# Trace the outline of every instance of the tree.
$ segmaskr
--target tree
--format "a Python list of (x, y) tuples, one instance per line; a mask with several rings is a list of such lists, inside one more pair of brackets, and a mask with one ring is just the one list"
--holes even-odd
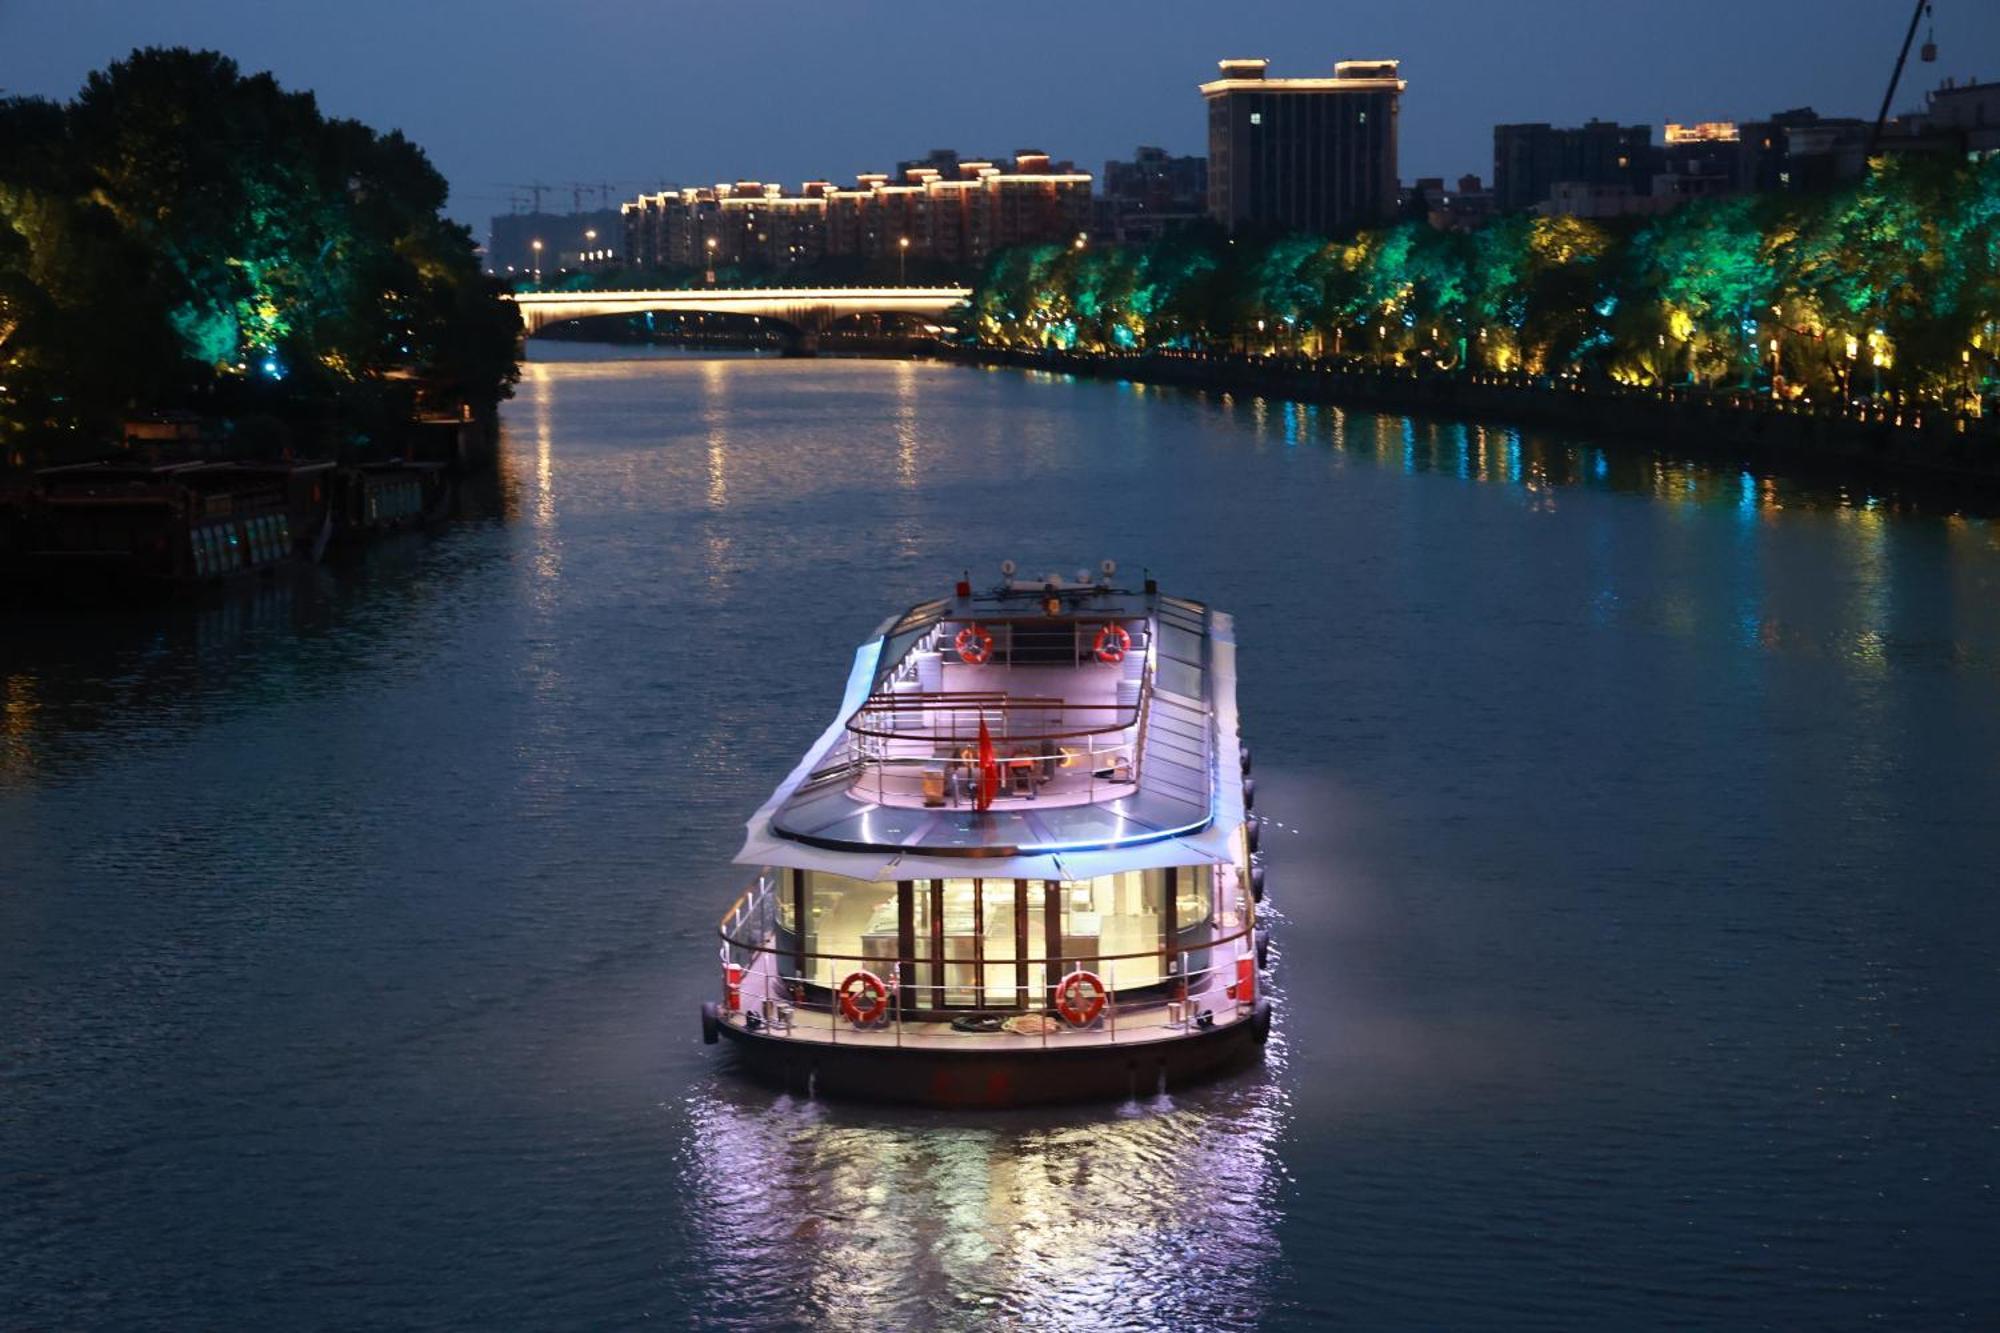
[(468, 406), (489, 411), (516, 378), (517, 315), (479, 268), (470, 234), (441, 216), (447, 185), (405, 137), (322, 116), (311, 94), (285, 91), (267, 74), (244, 76), (232, 60), (212, 52), (147, 48), (91, 76), (71, 104), (0, 102), (0, 362), (13, 368), (0, 420), (9, 431), (97, 432), (130, 407), (213, 406), (307, 418), (333, 413), (363, 435), (423, 408)]

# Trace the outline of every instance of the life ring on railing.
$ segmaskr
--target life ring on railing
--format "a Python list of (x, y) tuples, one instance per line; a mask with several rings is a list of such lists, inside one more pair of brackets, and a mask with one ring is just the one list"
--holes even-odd
[(1111, 622), (1101, 627), (1095, 637), (1093, 648), (1096, 659), (1104, 664), (1121, 662), (1130, 650), (1132, 636), (1121, 626)]
[(1095, 1021), (1105, 1008), (1108, 991), (1102, 979), (1092, 972), (1079, 970), (1066, 975), (1057, 987), (1055, 1003), (1059, 1014), (1074, 1027), (1083, 1028)]
[[(873, 972), (863, 969), (851, 973), (842, 980), (838, 989), (840, 1011), (854, 1024), (865, 1026), (878, 1022), (887, 1013), (889, 990), (887, 984)], [(868, 1003), (863, 1003), (863, 996), (868, 997)]]
[(967, 664), (983, 664), (989, 660), (993, 651), (994, 641), (992, 634), (975, 622), (961, 629), (954, 638), (954, 647), (961, 660)]

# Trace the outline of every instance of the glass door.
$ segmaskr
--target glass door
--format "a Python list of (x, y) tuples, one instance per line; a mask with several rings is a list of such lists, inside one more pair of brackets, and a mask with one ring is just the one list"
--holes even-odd
[(1047, 886), (1041, 881), (957, 878), (905, 882), (902, 952), (910, 961), (904, 976), (905, 1003), (910, 1009), (991, 1011), (1036, 1008), (1046, 1005), (1046, 970), (1041, 959), (1047, 947)]
[(1020, 923), (1017, 918), (1017, 883), (1011, 879), (990, 879), (981, 881), (980, 905), (983, 928), (981, 936), (982, 986), (981, 1009), (1020, 1009), (1021, 1003), (1016, 964), (1022, 953), (1018, 932)]
[(982, 946), (981, 881), (974, 879), (947, 879), (942, 882), (943, 972), (943, 1007), (977, 1009), (981, 1004), (980, 969)]
[(937, 921), (936, 903), (940, 881), (925, 879), (903, 882), (902, 891), (908, 903), (907, 922), (899, 930), (902, 955), (911, 959), (904, 982), (906, 1009), (926, 1010), (938, 1007), (936, 970), (939, 950), (933, 928)]

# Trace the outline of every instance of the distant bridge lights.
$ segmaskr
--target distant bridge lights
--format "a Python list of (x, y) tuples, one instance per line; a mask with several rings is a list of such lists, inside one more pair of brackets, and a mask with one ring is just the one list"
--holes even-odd
[(590, 290), (567, 292), (525, 291), (509, 295), (521, 312), (524, 330), (531, 337), (552, 323), (598, 316), (686, 315), (727, 314), (754, 317), (789, 328), (802, 337), (826, 332), (835, 320), (856, 315), (907, 316), (934, 323), (970, 299), (970, 289), (962, 287), (724, 288), (709, 286), (691, 289), (627, 290)]

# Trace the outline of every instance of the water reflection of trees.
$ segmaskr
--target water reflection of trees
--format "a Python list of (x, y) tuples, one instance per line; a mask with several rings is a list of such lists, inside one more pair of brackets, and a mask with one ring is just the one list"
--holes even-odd
[[(1550, 432), (1359, 411), (1299, 401), (1198, 393), (1251, 430), (1260, 443), (1328, 447), (1406, 472), (1439, 474), (1548, 494), (1574, 487), (1645, 496), (1670, 503), (1727, 506), (1748, 514), (1786, 509), (1869, 509), (1895, 513), (1944, 515), (1962, 512), (1969, 498), (1961, 485), (1857, 480), (1850, 469), (1820, 478), (1790, 467), (1785, 474), (1682, 457), (1652, 449), (1599, 445)], [(1128, 384), (1121, 387), (1138, 394), (1179, 394), (1184, 390)]]

